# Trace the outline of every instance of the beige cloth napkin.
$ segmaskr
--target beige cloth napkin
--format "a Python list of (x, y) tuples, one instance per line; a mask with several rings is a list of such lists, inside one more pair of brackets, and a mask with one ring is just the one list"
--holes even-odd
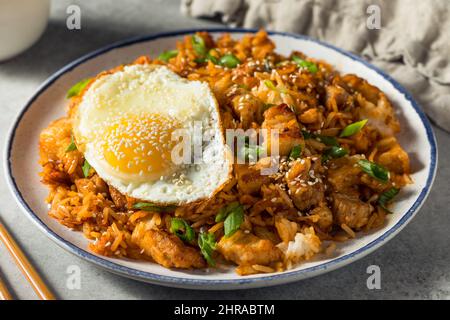
[[(347, 0), (343, 1), (329, 0), (182, 0), (181, 9), (187, 15), (204, 18), (216, 18), (232, 26), (240, 26), (250, 28), (258, 28), (263, 27), (270, 30), (293, 32), (308, 35), (361, 55), (385, 71), (407, 88), (420, 103), (431, 119), (442, 128), (450, 131), (450, 0)], [(367, 22), (369, 18), (369, 25), (373, 26), (375, 16), (380, 8), (381, 29), (368, 29)]]

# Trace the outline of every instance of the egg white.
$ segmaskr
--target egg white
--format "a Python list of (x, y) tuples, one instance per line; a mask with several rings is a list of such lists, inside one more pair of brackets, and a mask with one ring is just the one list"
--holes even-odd
[[(211, 197), (229, 180), (232, 168), (231, 164), (232, 160), (230, 151), (224, 140), (217, 101), (207, 83), (188, 80), (179, 76), (166, 67), (145, 64), (126, 66), (121, 70), (98, 77), (85, 92), (73, 116), (73, 131), (77, 144), (87, 160), (101, 178), (122, 193), (134, 198), (160, 204), (184, 204)], [(193, 131), (192, 121), (201, 121), (203, 129), (213, 133), (210, 141), (203, 144), (203, 158), (201, 163), (177, 165), (173, 175), (156, 180), (146, 181), (124, 172), (119, 172), (106, 161), (98, 146), (103, 141), (99, 132), (112, 121), (126, 114), (137, 116), (146, 113), (158, 114), (172, 118), (183, 125), (183, 129)], [(185, 178), (185, 183), (179, 183), (178, 178), (182, 174)]]

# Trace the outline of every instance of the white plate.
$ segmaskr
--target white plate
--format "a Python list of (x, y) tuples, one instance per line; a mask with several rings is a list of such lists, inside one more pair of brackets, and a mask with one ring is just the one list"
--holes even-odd
[[(94, 76), (99, 72), (124, 63), (130, 62), (140, 55), (148, 55), (155, 56), (163, 51), (175, 48), (175, 42), (198, 30), (186, 30), (137, 38), (118, 43), (91, 53), (71, 63), (50, 77), (23, 108), (11, 129), (5, 152), (5, 169), (11, 190), (25, 213), (48, 237), (67, 250), (112, 272), (143, 281), (174, 287), (205, 289), (236, 289), (261, 287), (291, 282), (321, 274), (348, 264), (366, 255), (384, 244), (402, 229), (413, 217), (423, 203), (430, 190), (436, 172), (437, 152), (435, 138), (428, 120), (416, 102), (400, 85), (387, 75), (358, 57), (326, 44), (301, 36), (283, 33), (271, 33), (271, 38), (276, 44), (278, 53), (287, 54), (294, 50), (299, 50), (312, 57), (325, 60), (344, 73), (355, 73), (383, 90), (393, 103), (401, 123), (402, 132), (399, 138), (402, 145), (410, 155), (411, 159), (414, 184), (403, 189), (393, 207), (395, 214), (389, 215), (384, 228), (367, 233), (359, 233), (358, 238), (339, 245), (335, 257), (318, 256), (315, 260), (304, 263), (292, 270), (274, 274), (263, 274), (241, 277), (234, 273), (233, 268), (206, 271), (190, 271), (170, 270), (153, 263), (108, 258), (96, 255), (87, 250), (87, 241), (80, 232), (73, 232), (48, 216), (45, 201), (48, 189), (40, 183), (38, 173), (41, 169), (38, 164), (38, 134), (53, 120), (64, 115), (67, 103), (65, 96), (68, 89), (81, 79)], [(253, 30), (231, 29), (207, 29), (214, 37), (224, 32), (231, 32), (236, 39)]]

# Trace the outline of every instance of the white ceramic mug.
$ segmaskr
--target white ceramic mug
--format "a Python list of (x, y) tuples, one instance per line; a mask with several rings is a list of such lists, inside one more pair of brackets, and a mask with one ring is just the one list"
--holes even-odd
[(46, 27), (49, 15), (50, 4), (50, 0), (0, 0), (0, 61), (8, 59), (24, 51), (37, 41), (44, 31)]

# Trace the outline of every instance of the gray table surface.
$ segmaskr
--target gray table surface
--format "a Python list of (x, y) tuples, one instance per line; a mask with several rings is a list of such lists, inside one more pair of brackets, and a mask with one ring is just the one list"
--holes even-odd
[[(450, 194), (449, 190), (450, 170), (447, 166), (450, 158), (450, 135), (435, 127), (440, 155), (439, 168), (434, 186), (428, 199), (413, 221), (396, 237), (374, 253), (346, 267), (318, 277), (286, 285), (260, 289), (232, 291), (195, 291), (169, 288), (137, 282), (104, 271), (63, 250), (44, 235), (26, 218), (15, 202), (2, 175), (0, 179), (0, 216), (29, 257), (59, 298), (64, 299), (288, 299), (384, 299), (416, 299), (421, 298), (450, 299)], [(31, 49), (15, 58), (0, 64), (0, 144), (3, 151), (7, 131), (20, 109), (42, 81), (66, 64), (84, 54), (108, 44), (128, 37), (162, 31), (215, 25), (211, 22), (195, 20), (182, 16), (179, 12), (179, 2), (175, 0), (166, 1), (127, 1), (127, 7), (123, 1), (75, 1), (59, 0), (52, 3), (51, 17), (45, 34)], [(4, 248), (0, 245), (0, 271), (17, 298), (33, 300), (36, 296)], [(67, 5), (78, 2), (82, 11), (82, 29), (78, 31), (67, 31), (65, 20)], [(381, 290), (368, 290), (366, 283), (368, 275), (366, 271), (369, 265), (378, 265), (381, 269)], [(80, 266), (81, 273), (81, 289), (67, 289), (67, 268), (72, 265)]]

